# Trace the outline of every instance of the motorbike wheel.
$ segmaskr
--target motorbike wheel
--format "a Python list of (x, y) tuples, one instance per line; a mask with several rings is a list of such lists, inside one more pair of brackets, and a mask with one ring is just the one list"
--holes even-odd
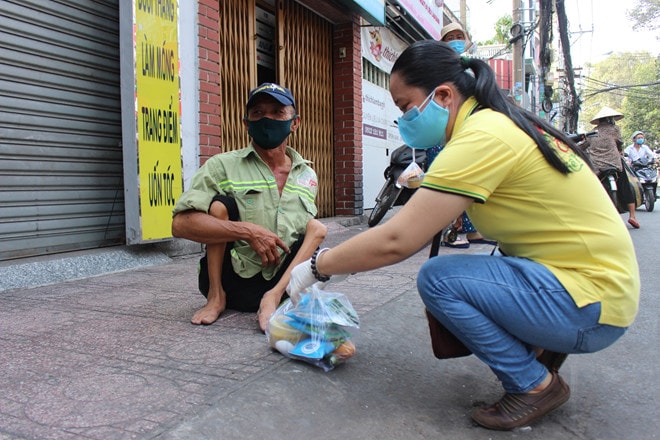
[(619, 202), (617, 190), (613, 190), (609, 188), (605, 189), (607, 190), (608, 195), (619, 213), (622, 213), (621, 207), (621, 203)]
[(645, 207), (647, 212), (651, 212), (654, 210), (655, 198), (655, 193), (652, 188), (645, 188), (644, 193), (644, 201)]
[(384, 191), (371, 212), (367, 223), (370, 228), (378, 224), (393, 205), (403, 188), (398, 188), (393, 184), (390, 183)]

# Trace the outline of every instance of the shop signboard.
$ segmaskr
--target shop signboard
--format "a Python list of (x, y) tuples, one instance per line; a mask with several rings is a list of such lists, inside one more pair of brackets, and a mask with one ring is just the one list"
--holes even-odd
[(440, 40), (441, 36), (441, 30), (443, 26), (443, 11), (442, 13), (443, 0), (398, 0), (399, 5), (405, 9), (409, 15), (413, 17), (418, 24), (436, 40)]
[(375, 27), (365, 26), (361, 28), (361, 52), (362, 56), (381, 70), (387, 73), (391, 72), (394, 63), (401, 53), (408, 45), (386, 28), (382, 27)]
[(127, 244), (134, 244), (171, 238), (172, 210), (182, 191), (183, 183), (181, 149), (181, 114), (178, 31), (178, 1), (133, 0), (132, 12), (133, 33), (132, 44), (133, 59), (122, 57), (122, 107), (124, 154), (124, 161)]
[(388, 90), (378, 86), (368, 81), (362, 80), (362, 101), (363, 127), (362, 131), (363, 147), (363, 191), (365, 208), (373, 208), (375, 198), (383, 184), (383, 171), (389, 164), (391, 152), (403, 144), (397, 127), (394, 121), (401, 115), (401, 111), (395, 105)]
[(385, 9), (385, 0), (338, 0), (351, 10), (356, 12), (373, 26), (386, 26)]

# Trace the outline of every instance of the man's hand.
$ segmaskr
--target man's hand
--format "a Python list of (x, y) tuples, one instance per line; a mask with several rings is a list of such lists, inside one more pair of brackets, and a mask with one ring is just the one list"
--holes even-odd
[(262, 265), (265, 267), (270, 266), (276, 266), (280, 264), (280, 253), (278, 248), (280, 248), (289, 254), (290, 250), (289, 247), (275, 234), (269, 230), (258, 225), (252, 224), (250, 228), (250, 238), (246, 240), (254, 251), (258, 254), (262, 261)]

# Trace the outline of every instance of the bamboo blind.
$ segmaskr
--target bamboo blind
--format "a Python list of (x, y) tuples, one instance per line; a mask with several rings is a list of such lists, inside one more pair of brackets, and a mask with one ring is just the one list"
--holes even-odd
[(221, 117), (221, 139), (223, 151), (229, 151), (247, 147), (249, 141), (249, 137), (242, 123), (249, 90), (256, 86), (256, 52), (254, 40), (255, 14), (254, 1), (236, 0), (224, 0), (219, 2), (220, 11), (219, 16), (220, 63)]
[(289, 144), (304, 157), (312, 162), (319, 179), (319, 194), (317, 200), (320, 218), (334, 215), (334, 177), (332, 75), (332, 24), (293, 0), (281, 0), (282, 9), (280, 57), (282, 76), (279, 80), (282, 84), (291, 89), (297, 103), (298, 111), (302, 119), (300, 129), (289, 138)]

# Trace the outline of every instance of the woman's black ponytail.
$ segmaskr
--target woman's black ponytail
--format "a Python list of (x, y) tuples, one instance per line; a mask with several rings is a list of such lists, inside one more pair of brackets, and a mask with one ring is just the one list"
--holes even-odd
[(539, 128), (564, 143), (588, 164), (589, 160), (585, 153), (563, 133), (546, 121), (512, 103), (499, 88), (493, 71), (488, 64), (479, 59), (459, 56), (446, 43), (430, 40), (414, 42), (402, 53), (393, 66), (392, 73), (399, 73), (408, 85), (419, 87), (429, 92), (438, 85), (447, 82), (453, 83), (465, 98), (474, 96), (481, 107), (489, 108), (507, 116), (522, 130), (533, 139), (549, 164), (562, 173), (567, 175), (570, 170), (557, 154)]

